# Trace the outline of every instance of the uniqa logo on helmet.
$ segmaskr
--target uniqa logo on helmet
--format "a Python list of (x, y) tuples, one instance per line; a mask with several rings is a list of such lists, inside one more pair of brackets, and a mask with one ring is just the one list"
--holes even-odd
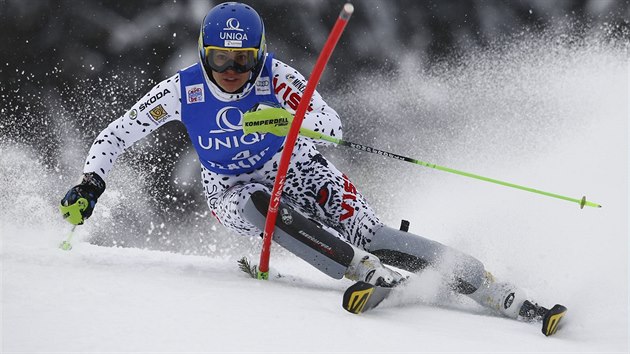
[[(226, 22), (225, 26), (223, 29), (223, 31), (219, 33), (219, 38), (224, 41), (224, 47), (243, 47), (243, 41), (247, 41), (248, 39), (247, 33), (243, 33), (244, 31), (240, 26), (240, 22), (235, 18), (229, 18)], [(222, 32), (227, 30), (229, 32)]]
[(223, 28), (223, 30), (229, 30), (242, 31), (244, 30), (240, 28), (240, 22), (235, 18), (229, 18), (226, 22), (226, 27)]
[(203, 60), (204, 51), (203, 47), (209, 46), (247, 48), (254, 48), (259, 49), (259, 60), (265, 50), (264, 45), (264, 25), (262, 20), (256, 11), (251, 7), (245, 4), (233, 2), (219, 4), (211, 9), (203, 21), (200, 36), (200, 51)]

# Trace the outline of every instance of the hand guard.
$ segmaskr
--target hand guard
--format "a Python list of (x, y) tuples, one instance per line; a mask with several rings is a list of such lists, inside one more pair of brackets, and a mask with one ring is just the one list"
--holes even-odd
[(293, 115), (284, 109), (271, 106), (265, 103), (258, 103), (243, 115), (243, 130), (245, 134), (256, 133), (270, 133), (277, 136), (286, 136), (288, 133), (293, 119)]
[(71, 188), (61, 201), (60, 210), (64, 219), (75, 225), (82, 225), (85, 219), (88, 219), (91, 215), (98, 199), (105, 190), (105, 181), (97, 174), (92, 172), (84, 174), (80, 184)]

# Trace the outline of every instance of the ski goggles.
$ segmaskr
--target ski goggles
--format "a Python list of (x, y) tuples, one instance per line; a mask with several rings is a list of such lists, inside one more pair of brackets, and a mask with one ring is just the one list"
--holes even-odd
[(214, 71), (221, 73), (231, 69), (238, 73), (244, 73), (253, 69), (258, 63), (258, 48), (228, 48), (212, 46), (208, 46), (204, 47), (205, 55), (205, 63)]

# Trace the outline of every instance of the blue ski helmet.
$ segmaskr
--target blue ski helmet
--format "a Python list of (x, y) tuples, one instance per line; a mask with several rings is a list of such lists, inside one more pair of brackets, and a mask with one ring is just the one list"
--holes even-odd
[[(231, 69), (241, 73), (252, 70), (252, 77), (251, 82), (255, 80), (263, 66), (266, 53), (266, 49), (264, 23), (258, 13), (251, 7), (245, 4), (234, 2), (227, 2), (218, 5), (211, 9), (204, 19), (201, 27), (198, 47), (201, 61), (208, 77), (212, 77), (211, 70), (221, 72)], [(239, 59), (215, 61), (212, 60), (214, 51), (237, 51), (248, 55)]]

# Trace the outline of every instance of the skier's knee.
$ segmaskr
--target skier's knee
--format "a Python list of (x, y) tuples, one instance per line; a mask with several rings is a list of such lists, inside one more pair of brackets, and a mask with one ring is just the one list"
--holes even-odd
[[(257, 192), (264, 192), (269, 194), (269, 189), (261, 183), (239, 183), (229, 188), (215, 200), (209, 200), (208, 202), (214, 211), (221, 214), (228, 213), (235, 213), (242, 214), (245, 207), (251, 196), (252, 195)], [(214, 203), (214, 208), (212, 207)]]
[(213, 213), (222, 224), (227, 228), (240, 234), (254, 237), (262, 234), (262, 227), (257, 223), (253, 222), (247, 207), (252, 195), (258, 192), (263, 192), (269, 194), (268, 188), (260, 183), (249, 183), (245, 184), (236, 184), (225, 191), (215, 199), (208, 200), (208, 203)]
[(455, 291), (465, 294), (472, 293), (483, 283), (485, 272), (484, 265), (476, 258), (432, 240), (407, 232), (399, 230), (384, 225), (376, 230), (369, 246), (369, 251), (379, 257), (383, 262), (415, 273), (430, 265), (445, 276), (452, 277), (452, 283)]
[(451, 252), (446, 252), (445, 257), (445, 262), (440, 266), (448, 268), (453, 267), (449, 273), (452, 274), (452, 286), (455, 291), (462, 294), (471, 294), (484, 284), (486, 271), (483, 263), (474, 257), (457, 251), (456, 260), (452, 261), (448, 259), (453, 256), (448, 254)]
[(240, 186), (238, 191), (234, 191), (236, 198), (239, 202), (239, 207), (236, 211), (245, 219), (262, 231), (264, 228), (267, 210), (264, 204), (268, 202), (270, 194), (268, 189), (263, 185), (255, 183)]
[(243, 204), (248, 200), (251, 195), (258, 191), (262, 191), (268, 194), (270, 193), (268, 187), (262, 184), (258, 183), (238, 183), (228, 189), (223, 193), (222, 198), (231, 202), (237, 202)]

